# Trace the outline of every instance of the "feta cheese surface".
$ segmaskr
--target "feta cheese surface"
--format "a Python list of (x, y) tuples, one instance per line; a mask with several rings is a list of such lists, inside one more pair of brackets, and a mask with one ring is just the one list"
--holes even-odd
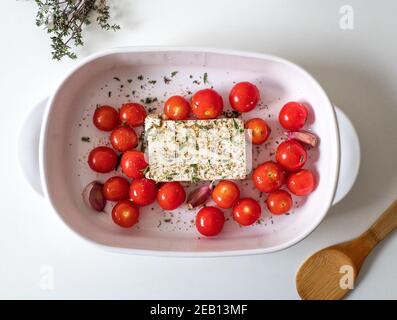
[(149, 170), (145, 173), (146, 177), (159, 182), (170, 181), (192, 181), (226, 179), (245, 179), (247, 172), (246, 141), (243, 121), (237, 118), (229, 119), (197, 120), (185, 120), (181, 121), (163, 120), (155, 115), (149, 115), (145, 121), (145, 136), (147, 144), (147, 153), (149, 161)]

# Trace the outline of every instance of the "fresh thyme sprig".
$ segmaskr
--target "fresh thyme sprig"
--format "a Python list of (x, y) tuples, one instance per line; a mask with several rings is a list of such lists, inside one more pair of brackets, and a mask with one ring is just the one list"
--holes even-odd
[(96, 21), (101, 28), (107, 30), (117, 30), (121, 28), (118, 24), (109, 24), (110, 16), (110, 8), (107, 0), (35, 0), (38, 6), (38, 10), (36, 18), (36, 25), (44, 27), (51, 36), (52, 55), (53, 59), (59, 60), (66, 56), (74, 60), (77, 56), (72, 50), (71, 45), (80, 46), (84, 45), (82, 34), (83, 26), (90, 24), (93, 16), (96, 16)]

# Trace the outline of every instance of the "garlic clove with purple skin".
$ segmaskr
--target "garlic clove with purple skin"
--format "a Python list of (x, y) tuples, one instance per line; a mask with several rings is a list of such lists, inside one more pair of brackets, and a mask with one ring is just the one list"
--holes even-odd
[(308, 131), (300, 130), (302, 131), (287, 131), (283, 133), (290, 139), (294, 139), (299, 141), (310, 146), (315, 147), (317, 146), (319, 142), (319, 138), (313, 133)]
[(187, 203), (189, 211), (190, 210), (206, 203), (211, 194), (213, 187), (213, 182), (211, 182), (211, 183), (203, 185), (190, 192), (187, 198)]
[(104, 210), (106, 203), (106, 199), (103, 193), (103, 184), (97, 181), (92, 181), (94, 182), (89, 183), (84, 189), (82, 194), (84, 201), (89, 208), (98, 212), (102, 212)]

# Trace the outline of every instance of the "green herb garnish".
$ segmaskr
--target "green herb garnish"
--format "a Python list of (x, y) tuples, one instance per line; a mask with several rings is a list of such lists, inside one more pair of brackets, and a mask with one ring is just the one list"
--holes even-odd
[(38, 10), (36, 17), (36, 25), (42, 27), (50, 37), (52, 50), (52, 58), (58, 60), (66, 56), (72, 59), (78, 58), (76, 53), (72, 51), (72, 43), (74, 47), (81, 46), (84, 44), (83, 35), (84, 26), (89, 25), (94, 19), (100, 27), (105, 30), (111, 30), (115, 31), (121, 28), (118, 24), (109, 24), (110, 16), (110, 10), (109, 1), (105, 0), (98, 1), (94, 0), (35, 0)]
[(205, 72), (203, 78), (204, 85), (205, 84), (209, 83), (208, 82), (208, 76), (207, 72)]
[(142, 131), (139, 137), (140, 144), (140, 148), (141, 152), (145, 152), (147, 145), (146, 137), (145, 135), (145, 131)]
[(174, 77), (178, 72), (179, 71), (174, 71), (171, 73), (171, 77)]
[(240, 116), (242, 114), (234, 110), (232, 111), (224, 111), (223, 114), (225, 117), (230, 118), (236, 118)]
[(171, 81), (171, 79), (170, 79), (165, 76), (163, 78), (165, 84), (169, 84)]
[(90, 142), (90, 137), (84, 136), (82, 138), (81, 136), (81, 141), (86, 142)]
[(175, 171), (174, 173), (170, 173), (166, 176), (166, 180), (169, 181), (171, 181), (176, 174), (177, 176), (177, 174)]
[(146, 166), (143, 170), (142, 168), (142, 173), (145, 177), (146, 175), (150, 170), (150, 167), (148, 166)]
[(151, 98), (152, 97), (147, 97), (144, 99), (139, 100), (143, 103), (148, 104), (150, 104), (154, 102), (158, 101), (157, 97)]
[(239, 126), (236, 120), (233, 118), (233, 124), (235, 129), (239, 129)]
[(197, 123), (195, 123), (195, 125), (198, 129), (202, 129), (206, 130), (210, 129), (210, 126), (204, 126)]
[(192, 183), (197, 183), (202, 180), (198, 177), (197, 176), (193, 176), (191, 179)]

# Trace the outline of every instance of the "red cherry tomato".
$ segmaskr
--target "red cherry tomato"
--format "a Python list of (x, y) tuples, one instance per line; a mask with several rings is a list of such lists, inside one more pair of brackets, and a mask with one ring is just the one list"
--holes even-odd
[(93, 149), (89, 154), (88, 159), (88, 164), (92, 170), (101, 173), (106, 173), (111, 171), (115, 169), (118, 160), (116, 152), (112, 149), (107, 147), (102, 146)]
[(287, 213), (291, 209), (292, 205), (292, 198), (290, 194), (286, 191), (282, 190), (278, 190), (269, 194), (267, 199), (266, 200), (266, 204), (269, 210), (272, 214), (279, 215)]
[(297, 171), (303, 167), (307, 159), (307, 153), (303, 145), (296, 140), (288, 140), (283, 142), (277, 147), (276, 156), (277, 161), (285, 170), (290, 171)]
[(159, 206), (165, 210), (173, 210), (179, 207), (185, 200), (186, 195), (183, 186), (178, 182), (167, 182), (162, 185), (159, 189), (157, 195), (157, 199)]
[(105, 105), (97, 108), (94, 113), (93, 118), (93, 122), (96, 127), (101, 130), (106, 131), (110, 131), (112, 130), (118, 125), (119, 121), (119, 117), (118, 112), (114, 108), (110, 106)]
[(109, 178), (104, 184), (103, 189), (103, 193), (106, 199), (110, 201), (117, 201), (124, 200), (128, 199), (129, 193), (129, 186), (130, 184), (128, 180), (122, 177), (118, 176), (116, 176)]
[(124, 152), (130, 150), (134, 148), (138, 145), (138, 138), (133, 128), (122, 126), (113, 130), (110, 137), (110, 141), (114, 149), (115, 149), (120, 152)]
[(231, 90), (229, 97), (229, 101), (232, 108), (239, 112), (243, 113), (244, 112), (248, 112), (255, 108), (260, 98), (260, 94), (258, 88), (253, 84), (249, 82), (242, 82), (235, 84)]
[(256, 188), (263, 192), (267, 193), (278, 190), (284, 183), (285, 179), (285, 173), (280, 165), (272, 161), (268, 161), (258, 166), (254, 171), (252, 176), (254, 184), (255, 184)]
[(314, 175), (310, 170), (306, 170), (304, 169), (292, 174), (288, 177), (287, 184), (289, 190), (294, 194), (298, 196), (304, 196), (309, 194), (314, 190), (316, 182)]
[(245, 128), (247, 129), (251, 129), (251, 135), (250, 133), (252, 143), (255, 144), (261, 144), (265, 142), (268, 138), (270, 134), (270, 129), (265, 120), (264, 120), (260, 118), (255, 118), (251, 119), (245, 123)]
[(234, 218), (240, 225), (244, 226), (248, 226), (254, 223), (260, 218), (261, 214), (261, 208), (258, 202), (251, 198), (241, 198), (234, 207), (232, 213)]
[(129, 192), (130, 198), (134, 204), (141, 206), (145, 206), (150, 204), (154, 202), (156, 198), (157, 194), (157, 189), (155, 181), (149, 179), (143, 178), (139, 178), (141, 179), (136, 179), (132, 181)]
[(230, 208), (234, 206), (238, 200), (240, 196), (240, 191), (238, 187), (234, 182), (226, 180), (222, 180), (224, 181), (219, 182), (216, 186), (212, 192), (212, 198), (217, 205), (222, 208)]
[(126, 124), (132, 127), (136, 127), (141, 125), (143, 124), (146, 117), (146, 112), (145, 108), (141, 104), (135, 103), (127, 103), (123, 104), (120, 110), (120, 114), (119, 114), (121, 122)]
[(112, 211), (112, 218), (115, 223), (120, 226), (124, 228), (129, 228), (133, 226), (138, 222), (139, 216), (139, 211), (138, 207), (137, 207), (129, 201), (127, 200), (126, 200), (118, 202), (113, 208)]
[(198, 91), (193, 95), (191, 103), (191, 107), (194, 114), (198, 119), (213, 119), (218, 117), (222, 113), (223, 109), (223, 99), (215, 90), (211, 89), (204, 89)]
[(211, 207), (205, 207), (199, 210), (196, 216), (195, 224), (198, 231), (201, 234), (208, 237), (217, 235), (222, 231), (224, 224), (225, 219), (224, 214), (221, 210), (215, 207), (209, 206)]
[(136, 179), (145, 177), (143, 172), (148, 165), (144, 158), (144, 153), (139, 151), (133, 150), (129, 151), (127, 151), (122, 155), (121, 162), (121, 167), (124, 174), (129, 177)]
[(188, 118), (190, 113), (190, 105), (188, 101), (184, 98), (181, 96), (176, 95), (171, 97), (165, 102), (164, 109), (165, 114), (171, 119), (174, 120), (184, 120)]
[(303, 104), (296, 102), (289, 102), (284, 105), (279, 114), (279, 121), (282, 126), (287, 130), (296, 131), (302, 128), (307, 120), (308, 112), (307, 108)]

